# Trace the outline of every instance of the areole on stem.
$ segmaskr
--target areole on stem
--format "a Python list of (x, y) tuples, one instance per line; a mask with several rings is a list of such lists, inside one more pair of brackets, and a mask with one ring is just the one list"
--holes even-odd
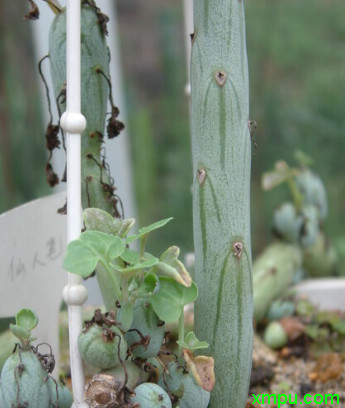
[(214, 357), (216, 381), (211, 397), (210, 408), (245, 407), (250, 377), (253, 333), (252, 323), (253, 307), (252, 293), (249, 200), (251, 149), (250, 130), (248, 126), (249, 98), (248, 93), (248, 77), (243, 2), (236, 0), (196, 0), (194, 4), (194, 31), (191, 62), (192, 146), (194, 174), (193, 204), (196, 265), (195, 279), (199, 289), (199, 297), (195, 306), (195, 328), (197, 336), (206, 340), (211, 345), (207, 352)]

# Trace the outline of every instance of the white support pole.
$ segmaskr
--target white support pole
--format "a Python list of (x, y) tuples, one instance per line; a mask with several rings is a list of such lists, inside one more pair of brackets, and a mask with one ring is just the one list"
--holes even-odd
[[(67, 241), (69, 242), (79, 237), (81, 232), (82, 224), (81, 193), (81, 134), (86, 126), (85, 117), (81, 114), (80, 69), (81, 58), (80, 35), (80, 17), (81, 11), (80, 0), (67, 0), (66, 6), (67, 20), (67, 65), (66, 69), (67, 75), (67, 86), (66, 111), (61, 118), (61, 126), (65, 130), (67, 139)], [(68, 274), (68, 283), (63, 292), (64, 300), (68, 306), (69, 318), (69, 334), (70, 356), (71, 373), (74, 401), (73, 407), (88, 407), (84, 401), (84, 380), (83, 363), (78, 351), (77, 341), (82, 328), (82, 306), (87, 299), (87, 290), (82, 284), (82, 278), (73, 274)]]
[(190, 35), (194, 32), (193, 15), (193, 0), (183, 0), (184, 19), (185, 39), (186, 62), (187, 66), (187, 83), (185, 89), (186, 95), (189, 97), (191, 93), (190, 78), (190, 71), (191, 49), (191, 39)]

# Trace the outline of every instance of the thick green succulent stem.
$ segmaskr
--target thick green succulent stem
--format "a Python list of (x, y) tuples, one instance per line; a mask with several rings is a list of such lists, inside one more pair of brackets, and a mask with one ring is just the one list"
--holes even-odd
[(196, 282), (199, 288), (199, 296), (195, 306), (195, 329), (198, 337), (210, 343), (208, 353), (214, 357), (216, 381), (211, 397), (210, 408), (244, 407), (247, 397), (251, 368), (253, 334), (252, 319), (253, 313), (250, 230), (250, 181), (251, 143), (248, 122), (249, 103), (248, 76), (243, 3), (238, 0), (195, 0), (194, 5), (194, 32), (191, 63), (192, 145), (194, 176), (193, 201), (194, 235), (196, 262)]
[[(109, 78), (109, 54), (104, 34), (94, 11), (88, 6), (83, 6), (81, 12), (81, 110), (87, 121), (87, 126), (82, 135), (81, 150), (82, 208), (96, 207), (118, 216), (114, 199), (111, 181), (101, 153), (106, 118), (109, 89), (109, 85), (105, 77)], [(56, 17), (51, 28), (49, 38), (49, 52), (51, 71), (55, 94), (61, 112), (66, 108), (61, 92), (64, 88), (66, 80), (66, 13), (63, 9)]]

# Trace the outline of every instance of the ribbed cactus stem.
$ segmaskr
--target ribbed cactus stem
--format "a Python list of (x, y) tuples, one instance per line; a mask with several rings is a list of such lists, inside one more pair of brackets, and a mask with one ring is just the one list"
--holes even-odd
[(253, 313), (250, 230), (250, 182), (251, 142), (248, 124), (249, 101), (248, 78), (243, 2), (236, 0), (195, 0), (194, 5), (194, 30), (191, 65), (192, 143), (194, 178), (193, 198), (194, 234), (196, 261), (196, 282), (199, 288), (199, 295), (195, 308), (195, 328), (197, 336), (211, 344), (207, 352), (215, 358), (216, 387), (212, 393), (210, 408), (244, 408), (247, 398), (251, 368), (253, 334), (252, 319)]

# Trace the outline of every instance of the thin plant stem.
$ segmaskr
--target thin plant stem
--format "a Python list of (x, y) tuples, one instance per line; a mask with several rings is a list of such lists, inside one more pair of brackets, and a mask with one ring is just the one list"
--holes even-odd
[(128, 288), (129, 276), (127, 275), (123, 275), (122, 278), (122, 291), (123, 303), (126, 304), (127, 304), (129, 300), (128, 293)]
[(143, 260), (144, 257), (146, 244), (148, 235), (146, 234), (142, 236), (140, 240), (140, 260)]
[(303, 196), (298, 189), (296, 183), (294, 179), (291, 178), (287, 180), (287, 183), (291, 193), (296, 210), (298, 211), (301, 209), (303, 201)]
[(109, 265), (108, 263), (103, 260), (99, 262), (101, 263), (101, 264), (106, 271), (108, 275), (109, 279), (109, 281), (113, 283), (113, 285), (116, 297), (118, 300), (122, 300), (123, 296), (122, 292), (121, 291), (118, 279), (114, 272), (115, 272)]
[[(182, 311), (179, 318), (178, 327), (178, 341), (183, 342), (184, 342), (185, 335), (184, 318), (184, 311), (182, 307)], [(179, 345), (178, 347), (179, 355), (182, 355), (182, 347)]]

